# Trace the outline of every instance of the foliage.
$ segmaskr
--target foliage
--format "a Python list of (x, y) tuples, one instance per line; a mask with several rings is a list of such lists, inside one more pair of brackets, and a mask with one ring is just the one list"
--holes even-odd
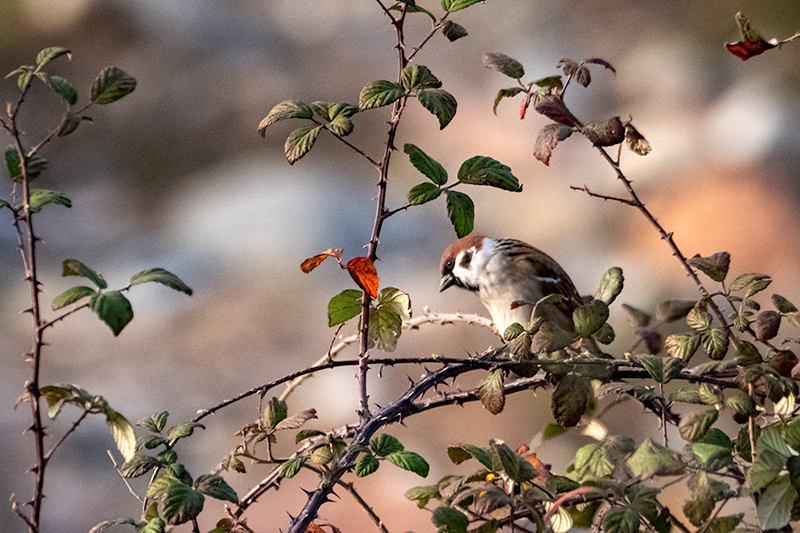
[[(521, 62), (498, 51), (484, 54), (483, 66), (515, 80), (516, 85), (498, 90), (493, 109), (506, 99), (521, 98), (520, 118), (531, 109), (547, 119), (533, 142), (533, 157), (547, 166), (561, 142), (583, 137), (612, 169), (628, 196), (602, 196), (574, 186), (590, 196), (635, 208), (653, 225), (700, 293), (696, 301), (665, 300), (652, 310), (619, 305), (637, 340), (628, 351), (612, 345), (617, 335), (608, 321), (625, 284), (622, 269), (611, 266), (602, 277), (595, 295), (574, 311), (569, 329), (548, 320), (546, 310), (561, 303), (555, 293), (536, 301), (530, 321), (508, 327), (499, 346), (470, 357), (376, 358), (375, 351), (394, 352), (403, 331), (423, 323), (461, 319), (412, 316), (411, 295), (397, 287), (381, 287), (376, 264), (383, 223), (401, 211), (417, 209), (444, 196), (446, 214), (458, 238), (473, 232), (475, 207), (468, 186), (486, 186), (513, 193), (523, 189), (510, 167), (488, 156), (465, 154), (452, 182), (446, 168), (416, 143), (402, 143), (403, 153), (425, 180), (409, 189), (405, 205), (388, 208), (387, 193), (399, 122), (414, 99), (445, 129), (457, 115), (458, 100), (416, 56), (438, 32), (452, 43), (468, 33), (449, 17), (480, 0), (441, 0), (441, 15), (417, 5), (415, 0), (401, 0), (390, 7), (378, 2), (397, 35), (397, 79), (367, 82), (352, 103), (287, 99), (273, 106), (256, 129), (263, 138), (275, 122), (294, 121), (283, 151), (290, 166), (309, 154), (320, 135), (331, 135), (377, 172), (377, 211), (365, 254), (343, 262), (344, 250), (332, 247), (301, 262), (302, 272), (310, 273), (331, 257), (354, 283), (328, 300), (328, 326), (354, 328), (357, 333), (331, 348), (317, 364), (239, 394), (185, 422), (169, 426), (166, 411), (139, 420), (140, 434), (136, 439), (130, 423), (103, 398), (71, 384), (39, 385), (45, 333), (55, 324), (88, 307), (118, 336), (133, 319), (133, 307), (126, 294), (135, 286), (153, 282), (190, 296), (193, 290), (176, 275), (160, 267), (135, 273), (127, 286), (112, 290), (101, 274), (75, 258), (62, 261), (62, 275), (86, 280), (58, 294), (52, 303), (53, 318), (43, 317), (34, 220), (48, 205), (73, 205), (60, 191), (29, 187), (49, 166), (39, 153), (50, 141), (75, 132), (90, 107), (115, 102), (136, 89), (136, 79), (114, 66), (102, 70), (90, 89), (89, 103), (77, 109), (78, 93), (64, 77), (47, 74), (42, 67), (71, 53), (60, 46), (43, 49), (33, 64), (13, 70), (20, 96), (0, 124), (13, 141), (3, 156), (13, 192), (0, 206), (10, 209), (32, 298), (31, 378), (26, 385), (24, 400), (30, 404), (35, 445), (34, 491), (29, 509), (11, 503), (31, 533), (39, 532), (45, 474), (54, 453), (88, 415), (104, 415), (124, 462), (117, 472), (125, 479), (149, 476), (140, 517), (111, 519), (96, 524), (92, 533), (129, 525), (139, 532), (166, 532), (168, 525), (191, 523), (195, 532), (208, 497), (230, 504), (212, 532), (250, 532), (243, 514), (270, 491), (302, 474), (319, 478), (301, 510), (292, 517), (291, 532), (340, 531), (336, 525), (319, 523), (318, 512), (338, 487), (346, 489), (383, 531), (382, 520), (347, 479), (375, 475), (385, 462), (424, 478), (431, 472), (428, 461), (387, 432), (388, 426), (425, 411), (475, 400), (500, 417), (509, 394), (549, 386), (553, 421), (544, 432), (544, 439), (563, 438), (579, 426), (593, 429), (594, 441), (578, 449), (570, 465), (552, 468), (526, 447), (514, 448), (501, 441), (452, 444), (446, 451), (455, 468), (472, 468), (408, 490), (405, 497), (429, 511), (436, 531), (489, 533), (505, 528), (556, 532), (593, 527), (609, 533), (688, 531), (788, 530), (800, 515), (800, 441), (794, 347), (800, 340), (785, 333), (786, 328), (800, 329), (800, 310), (791, 300), (776, 293), (765, 299), (773, 278), (763, 273), (744, 273), (730, 280), (730, 253), (685, 257), (670, 234), (647, 209), (621, 168), (622, 144), (639, 157), (652, 151), (649, 142), (631, 122), (615, 117), (585, 122), (566, 104), (565, 95), (576, 84), (588, 88), (598, 72), (614, 76), (616, 69), (602, 58), (558, 61), (556, 73), (525, 82), (526, 70)], [(291, 411), (286, 399), (304, 377), (341, 366), (357, 366), (358, 420), (339, 429), (313, 429), (318, 412), (312, 407)], [(237, 432), (240, 441), (213, 473), (192, 476), (176, 450), (179, 442), (194, 437), (205, 417), (252, 397), (258, 397), (258, 417)], [(64, 116), (43, 140), (26, 149), (17, 118), (32, 83), (42, 82), (67, 104)], [(637, 400), (663, 427), (662, 441), (608, 432), (602, 423), (604, 397), (613, 395)], [(432, 367), (384, 407), (370, 403), (371, 366), (422, 364)], [(388, 115), (388, 129), (379, 158), (348, 140), (364, 112)], [(68, 404), (82, 412), (46, 452), (41, 398), (54, 420)], [(741, 15), (737, 15), (744, 41), (727, 47), (743, 60), (781, 44), (763, 40)], [(216, 470), (248, 474), (247, 463), (267, 466), (269, 473), (241, 498)], [(405, 42), (405, 24), (431, 22), (430, 32), (414, 48)], [(687, 493), (680, 509), (664, 504), (662, 489), (681, 482)], [(757, 526), (745, 521), (744, 514), (723, 509), (736, 499), (753, 508)], [(358, 346), (357, 359), (334, 361), (342, 346)], [(481, 375), (479, 385), (461, 391), (462, 375)], [(676, 426), (682, 445), (668, 440), (668, 425)], [(293, 453), (279, 457), (279, 441), (295, 447)], [(284, 382), (289, 388), (279, 397), (266, 395)], [(680, 332), (665, 335), (669, 323)]]

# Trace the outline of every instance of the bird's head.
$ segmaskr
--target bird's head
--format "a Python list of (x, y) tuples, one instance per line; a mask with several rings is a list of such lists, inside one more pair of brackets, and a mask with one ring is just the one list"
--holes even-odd
[(440, 292), (452, 286), (458, 286), (473, 291), (479, 290), (484, 269), (494, 246), (494, 241), (482, 235), (470, 235), (456, 241), (445, 249), (441, 260), (440, 269), (441, 277)]

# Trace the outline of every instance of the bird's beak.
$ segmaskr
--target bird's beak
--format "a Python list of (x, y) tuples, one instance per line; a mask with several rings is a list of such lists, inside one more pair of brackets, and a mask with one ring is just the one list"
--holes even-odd
[(441, 279), (440, 286), (440, 292), (441, 292), (450, 287), (457, 284), (457, 279), (451, 274), (453, 273), (449, 273), (444, 275)]

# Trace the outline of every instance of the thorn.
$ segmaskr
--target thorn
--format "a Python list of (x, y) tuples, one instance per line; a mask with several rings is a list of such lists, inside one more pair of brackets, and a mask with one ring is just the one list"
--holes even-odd
[(312, 493), (313, 495), (313, 491), (307, 490), (301, 487), (300, 486), (300, 490), (306, 494), (306, 496), (311, 496)]
[(20, 310), (20, 314), (29, 313), (33, 314), (33, 310), (32, 308), (28, 308), (21, 311)]
[(287, 512), (288, 517), (289, 516), (292, 523), (295, 522), (296, 518), (297, 517), (292, 516), (291, 514)]

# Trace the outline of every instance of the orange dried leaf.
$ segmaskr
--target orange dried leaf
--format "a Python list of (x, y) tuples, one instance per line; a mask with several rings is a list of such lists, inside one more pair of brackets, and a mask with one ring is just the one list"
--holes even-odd
[(741, 59), (746, 60), (750, 58), (761, 54), (768, 50), (776, 47), (778, 45), (760, 38), (756, 40), (747, 40), (734, 43), (726, 43), (727, 50)]
[(371, 297), (377, 299), (379, 280), (376, 269), (372, 261), (366, 257), (357, 257), (352, 259), (347, 263), (346, 268), (357, 285)]
[[(307, 526), (306, 533), (325, 533), (325, 531), (318, 525), (314, 522), (313, 521)], [(325, 255), (323, 254), (318, 254), (321, 255)]]
[(342, 250), (329, 248), (329, 250), (306, 259), (301, 264), (301, 269), (304, 273), (308, 273), (316, 268), (328, 257), (336, 257), (338, 260), (342, 254)]

